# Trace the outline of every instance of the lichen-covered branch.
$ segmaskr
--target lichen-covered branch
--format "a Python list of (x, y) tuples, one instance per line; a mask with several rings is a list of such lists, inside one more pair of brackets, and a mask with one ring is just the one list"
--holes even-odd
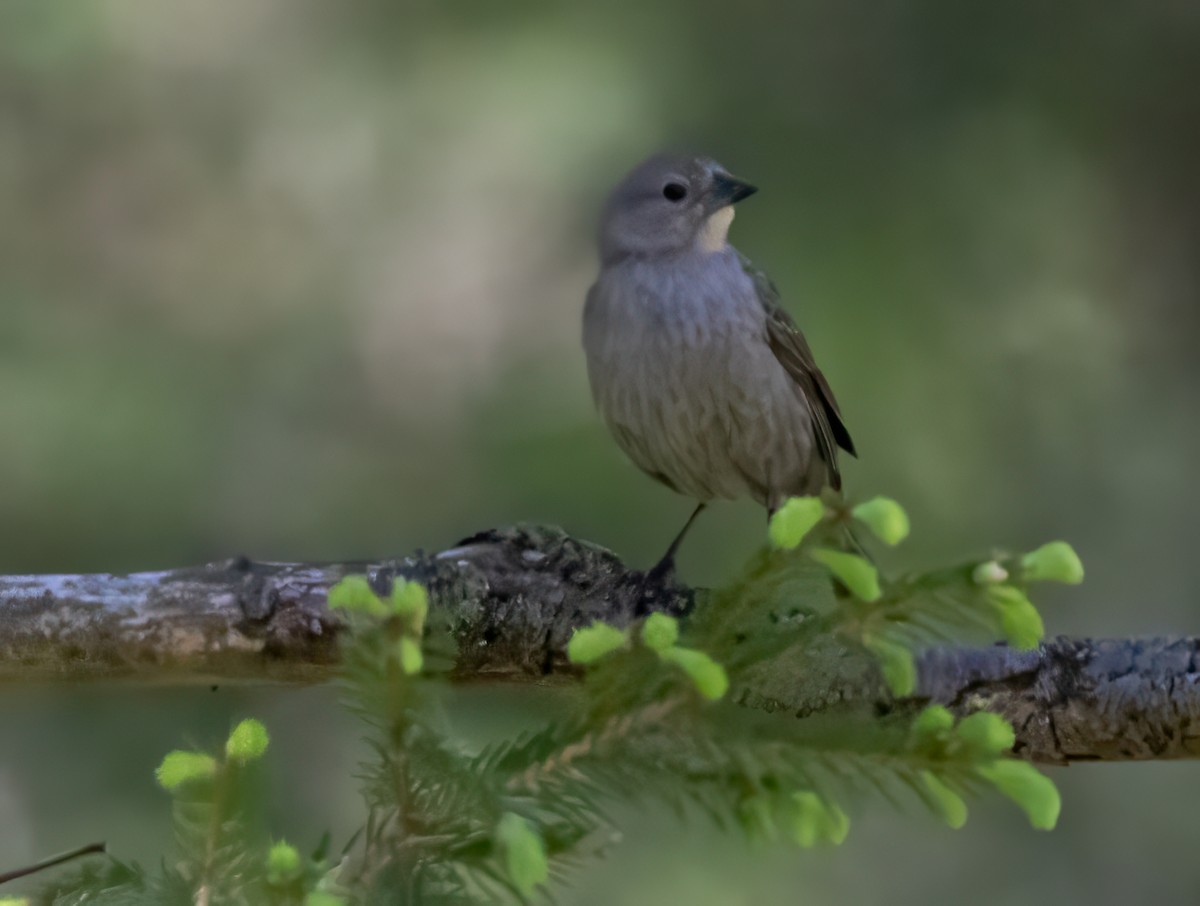
[[(158, 681), (319, 680), (328, 677), (335, 660), (339, 617), (326, 608), (326, 591), (345, 575), (365, 573), (383, 593), (397, 574), (426, 583), (459, 643), (458, 675), (463, 678), (541, 679), (572, 674), (563, 651), (574, 629), (599, 618), (621, 626), (646, 610), (684, 611), (694, 592), (681, 586), (651, 590), (612, 553), (550, 528), (521, 527), (483, 532), (448, 550), (377, 563), (283, 564), (236, 559), (199, 567), (125, 575), (0, 576), (0, 681), (146, 676)], [(892, 702), (867, 661), (860, 654), (831, 647), (821, 659), (821, 682), (775, 675), (737, 693), (742, 704), (802, 716), (837, 708), (904, 708), (935, 699), (963, 712), (983, 707), (1005, 714), (1018, 729), (1018, 751), (1035, 760), (1052, 762), (1193, 757), (1200, 755), (1200, 638), (1102, 641), (1058, 639), (1031, 653), (999, 647), (931, 650), (921, 659), (919, 693), (911, 702)]]
[(393, 561), (316, 564), (271, 563), (239, 558), (197, 567), (131, 574), (0, 576), (0, 681), (152, 674), (155, 678), (320, 680), (327, 677), (335, 660), (339, 616), (326, 608), (327, 590), (346, 575), (365, 573), (382, 593), (397, 574), (420, 581), (429, 588), (434, 605), (445, 611), (461, 646), (459, 672), (465, 676), (545, 676), (565, 668), (564, 648), (574, 628), (600, 618), (616, 623), (629, 623), (638, 607), (681, 612), (691, 593), (682, 587), (642, 597), (641, 575), (626, 569), (614, 554), (551, 529), (520, 527), (482, 533), (438, 554), (417, 553)]

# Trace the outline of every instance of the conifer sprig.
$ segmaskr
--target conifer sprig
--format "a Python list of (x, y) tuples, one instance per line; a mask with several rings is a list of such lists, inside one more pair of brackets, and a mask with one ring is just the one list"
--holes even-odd
[(805, 846), (841, 844), (852, 831), (852, 813), (874, 801), (920, 803), (953, 829), (966, 824), (970, 799), (990, 789), (1015, 801), (1036, 828), (1052, 828), (1060, 811), (1058, 792), (1032, 765), (1012, 758), (1013, 730), (1001, 717), (984, 712), (958, 717), (939, 705), (885, 715), (846, 710), (801, 719), (745, 709), (731, 701), (773, 671), (786, 671), (794, 684), (829, 682), (818, 660), (828, 651), (856, 651), (900, 699), (917, 689), (916, 654), (929, 643), (1001, 638), (1021, 648), (1036, 645), (1043, 635), (1042, 619), (1029, 599), (1030, 586), (1039, 581), (1079, 582), (1084, 571), (1071, 547), (1056, 541), (1028, 553), (993, 557), (935, 572), (894, 578), (881, 574), (859, 543), (856, 526), (881, 543), (897, 545), (909, 534), (908, 516), (894, 500), (879, 498), (853, 505), (807, 497), (787, 502), (770, 522), (769, 543), (737, 581), (704, 597), (686, 621), (655, 613), (624, 627), (596, 622), (577, 631), (566, 651), (585, 674), (574, 711), (537, 729), (472, 751), (448, 731), (441, 715), (445, 667), (452, 661), (435, 648), (445, 639), (424, 587), (399, 579), (383, 594), (362, 577), (348, 577), (330, 592), (330, 606), (344, 611), (341, 680), (346, 705), (365, 725), (370, 756), (361, 766), (364, 824), (335, 857), (326, 838), (309, 856), (290, 842), (258, 835), (249, 784), (271, 744), (265, 727), (253, 719), (237, 724), (218, 751), (178, 750), (165, 756), (155, 776), (172, 798), (179, 857), (155, 876), (114, 862), (103, 873), (87, 867), (55, 889), (64, 902), (116, 903), (263, 903), (269, 906), (330, 906), (379, 902), (527, 902), (549, 894), (580, 860), (602, 856), (613, 825), (609, 810), (614, 802), (652, 798), (750, 836)]

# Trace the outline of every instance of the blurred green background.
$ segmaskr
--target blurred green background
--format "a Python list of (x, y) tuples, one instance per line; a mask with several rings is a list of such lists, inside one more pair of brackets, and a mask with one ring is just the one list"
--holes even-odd
[[(1200, 288), (1200, 5), (1193, 2), (802, 2), (328, 3), (317, 0), (9, 0), (0, 5), (0, 573), (120, 571), (188, 564), (240, 553), (274, 559), (363, 558), (445, 546), (480, 528), (521, 520), (553, 522), (646, 565), (660, 553), (691, 507), (626, 464), (592, 410), (578, 338), (582, 299), (595, 270), (592, 228), (603, 194), (633, 163), (661, 147), (703, 149), (763, 190), (741, 208), (732, 241), (773, 275), (835, 388), (863, 458), (846, 466), (850, 494), (889, 493), (908, 505), (916, 530), (901, 562), (916, 566), (1064, 536), (1076, 543), (1090, 572), (1085, 588), (1041, 596), (1050, 633), (1129, 635), (1200, 630), (1196, 545)], [(564, 897), (571, 903), (1111, 902), (1193, 900), (1200, 875), (1192, 852), (1200, 795), (1195, 765), (1088, 766), (1057, 773), (1067, 802), (1059, 832), (1036, 835), (1011, 808), (986, 803), (960, 833), (876, 806), (837, 853), (762, 852), (651, 810), (630, 814), (625, 843)], [(154, 865), (167, 840), (167, 804), (149, 775), (166, 748), (220, 739), (237, 716), (262, 715), (276, 735), (271, 821), (289, 831), (352, 828), (356, 729), (335, 714), (330, 690), (153, 690), (116, 686), (0, 690), (0, 868), (96, 838)], [(763, 537), (763, 514), (751, 504), (720, 504), (702, 520), (680, 559), (685, 579), (711, 584), (730, 574)], [(468, 736), (524, 719), (527, 696), (474, 689), (459, 707)]]

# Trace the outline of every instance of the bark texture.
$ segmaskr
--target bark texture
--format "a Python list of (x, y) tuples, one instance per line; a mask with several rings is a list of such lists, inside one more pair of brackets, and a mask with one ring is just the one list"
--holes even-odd
[[(386, 592), (397, 574), (426, 583), (434, 606), (443, 610), (460, 647), (456, 673), (463, 679), (493, 677), (534, 680), (571, 675), (564, 648), (574, 629), (599, 618), (620, 626), (653, 609), (681, 614), (699, 591), (680, 586), (651, 590), (611, 552), (551, 529), (521, 526), (482, 532), (445, 551), (375, 563), (285, 564), (237, 559), (198, 567), (123, 575), (0, 576), (0, 681), (141, 677), (162, 681), (317, 681), (327, 678), (335, 661), (339, 618), (325, 607), (327, 590), (347, 574), (366, 574), (378, 591)], [(984, 707), (1009, 717), (1018, 731), (1017, 751), (1034, 760), (1048, 762), (1194, 757), (1200, 754), (1200, 638), (1094, 640), (1058, 638), (1029, 653), (1001, 647), (934, 649), (920, 658), (918, 694), (906, 702), (892, 702), (872, 665), (855, 653), (831, 647), (819, 682), (774, 679), (736, 693), (744, 705), (801, 716), (841, 707), (910, 708), (935, 700), (963, 713)]]

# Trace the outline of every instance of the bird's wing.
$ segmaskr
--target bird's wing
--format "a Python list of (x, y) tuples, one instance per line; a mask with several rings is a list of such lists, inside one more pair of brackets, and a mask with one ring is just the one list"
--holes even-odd
[(841, 480), (837, 464), (837, 446), (856, 456), (854, 444), (844, 423), (834, 395), (827, 381), (817, 365), (804, 335), (779, 303), (779, 293), (770, 279), (739, 252), (741, 264), (754, 283), (757, 296), (766, 313), (766, 337), (769, 345), (778, 360), (803, 393), (812, 417), (819, 454), (829, 467), (831, 486), (840, 490)]

